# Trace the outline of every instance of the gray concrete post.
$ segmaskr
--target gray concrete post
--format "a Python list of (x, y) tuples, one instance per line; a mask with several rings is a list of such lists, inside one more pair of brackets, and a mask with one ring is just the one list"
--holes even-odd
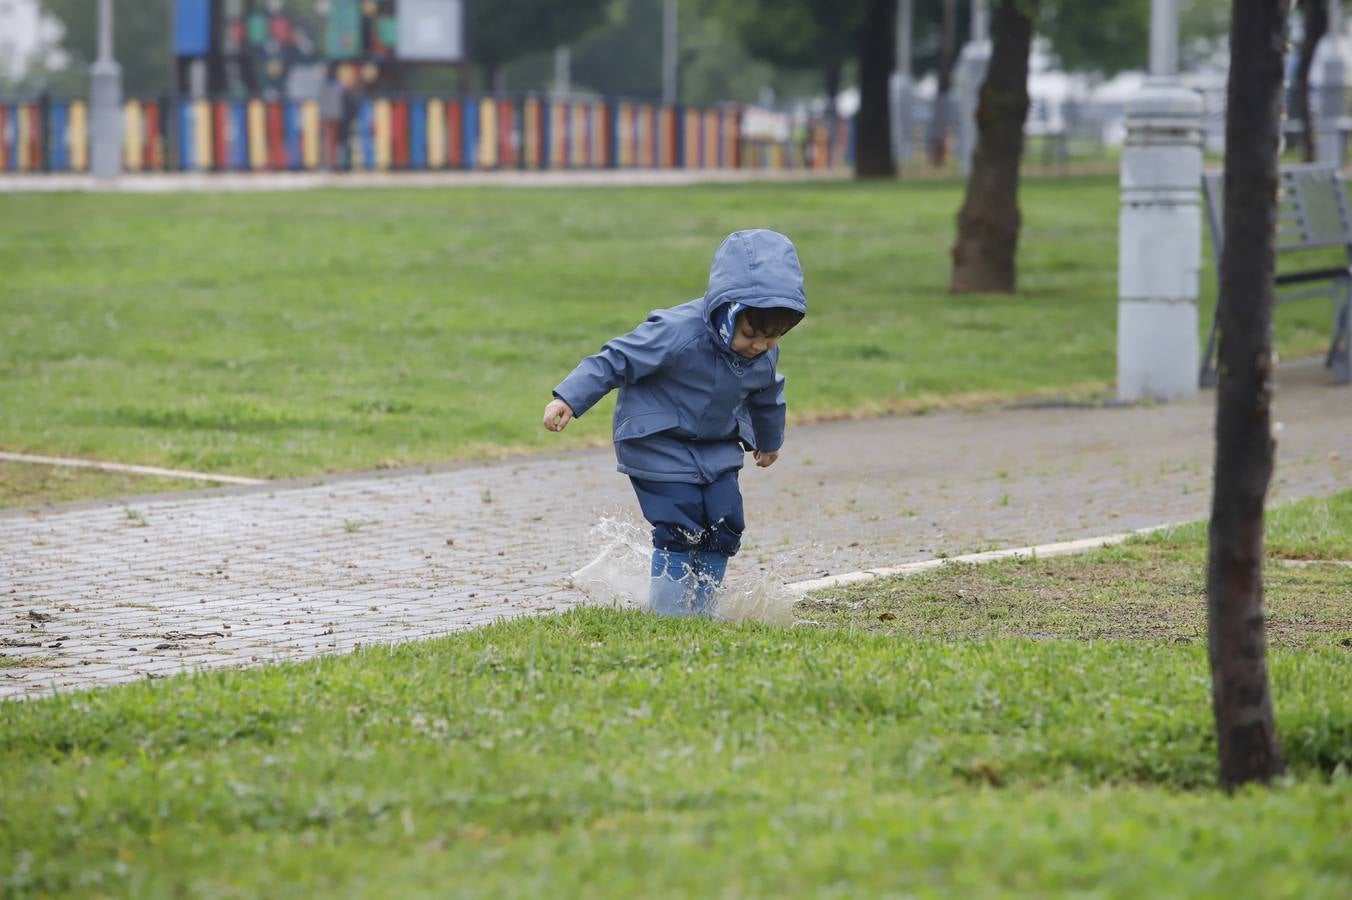
[(990, 61), (991, 49), (987, 0), (972, 0), (971, 38), (961, 51), (957, 65), (955, 84), (958, 105), (956, 152), (964, 174), (969, 174), (977, 139), (976, 115), (981, 87)]
[(560, 96), (565, 96), (571, 92), (571, 48), (566, 45), (560, 45), (555, 48), (554, 59), (554, 71), (553, 94)]
[(112, 48), (113, 20), (112, 0), (99, 0), (99, 26), (98, 57), (91, 70), (91, 174), (102, 181), (116, 179), (121, 172), (122, 141), (122, 94), (120, 66), (114, 61)]
[(914, 156), (913, 114), (914, 88), (912, 73), (913, 13), (913, 0), (897, 0), (896, 47), (896, 62), (893, 80), (893, 140), (894, 160), (899, 166), (910, 163)]
[(1343, 26), (1341, 0), (1329, 0), (1327, 31), (1316, 51), (1316, 66), (1320, 83), (1318, 111), (1316, 126), (1316, 155), (1319, 162), (1342, 165), (1345, 151), (1343, 134), (1346, 123), (1345, 109), (1346, 95), (1346, 68), (1341, 41)]
[(1124, 401), (1179, 399), (1197, 394), (1199, 361), (1197, 297), (1201, 252), (1201, 213), (1198, 196), (1202, 163), (1201, 133), (1203, 104), (1200, 95), (1177, 82), (1177, 0), (1151, 0), (1151, 73), (1141, 91), (1128, 103), (1126, 113), (1127, 137), (1120, 163), (1122, 199), (1119, 222), (1119, 294), (1117, 348), (1118, 397)]

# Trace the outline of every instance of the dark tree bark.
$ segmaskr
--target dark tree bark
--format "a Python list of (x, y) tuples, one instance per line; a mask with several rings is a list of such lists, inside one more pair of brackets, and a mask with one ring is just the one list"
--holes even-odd
[(1298, 65), (1291, 88), (1291, 117), (1301, 122), (1304, 161), (1309, 162), (1315, 161), (1317, 154), (1315, 135), (1309, 92), (1309, 78), (1318, 44), (1328, 29), (1328, 0), (1299, 0), (1304, 33), (1300, 51)]
[(958, 216), (958, 234), (952, 250), (953, 265), (949, 292), (1014, 292), (1016, 285), (1016, 255), (1021, 219), (1018, 203), (1019, 168), (1024, 146), (1024, 126), (1030, 103), (1027, 90), (1029, 55), (1038, 0), (1001, 0), (992, 24), (992, 57), (979, 95), (977, 117), (978, 136), (964, 201)]
[(891, 147), (889, 80), (893, 65), (895, 0), (867, 0), (863, 27), (860, 33), (858, 56), (860, 85), (860, 108), (858, 113), (855, 170), (856, 178), (895, 177), (896, 172)]
[(1274, 304), (1276, 204), (1285, 29), (1289, 0), (1234, 0), (1232, 7), (1231, 56), (1226, 120), (1224, 245), (1221, 267), (1220, 339), (1213, 502), (1210, 524), (1208, 577), (1209, 647), (1221, 782), (1227, 789), (1250, 781), (1266, 781), (1285, 770), (1276, 732), (1266, 669), (1263, 597), (1264, 504), (1273, 466), (1274, 443), (1270, 418), (1272, 391), (1272, 311)]
[(943, 0), (942, 41), (938, 66), (938, 81), (933, 113), (930, 124), (927, 143), (931, 165), (937, 168), (942, 167), (946, 160), (950, 97), (952, 82), (952, 72), (956, 58), (957, 0)]

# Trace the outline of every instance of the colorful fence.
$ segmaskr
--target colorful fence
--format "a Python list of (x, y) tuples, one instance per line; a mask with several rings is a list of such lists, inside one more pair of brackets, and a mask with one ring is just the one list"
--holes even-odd
[[(636, 168), (736, 169), (831, 168), (847, 164), (852, 156), (849, 123), (811, 125), (792, 140), (750, 137), (742, 133), (742, 112), (737, 108), (701, 109), (619, 101), (561, 101), (531, 97), (388, 97), (363, 99), (351, 105), (347, 122), (323, 120), (317, 102), (266, 102), (260, 99), (171, 101), (128, 100), (123, 106), (123, 166), (127, 172), (190, 171), (310, 171), (328, 168), (364, 171), (410, 170), (575, 169)], [(0, 104), (0, 172), (84, 172), (89, 166), (89, 110), (84, 100)]]

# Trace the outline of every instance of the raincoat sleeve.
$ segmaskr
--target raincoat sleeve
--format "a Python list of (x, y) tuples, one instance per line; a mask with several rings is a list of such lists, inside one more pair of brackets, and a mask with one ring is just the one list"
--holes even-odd
[(584, 358), (577, 366), (553, 391), (553, 395), (568, 404), (575, 416), (580, 417), (610, 391), (622, 384), (631, 384), (660, 370), (674, 351), (675, 328), (659, 314), (655, 313), (633, 331), (608, 341), (596, 354)]
[(747, 398), (746, 404), (750, 415), (755, 438), (755, 449), (764, 452), (778, 452), (784, 441), (786, 410), (786, 404), (784, 396), (784, 376), (776, 372), (773, 383), (763, 389), (752, 393)]

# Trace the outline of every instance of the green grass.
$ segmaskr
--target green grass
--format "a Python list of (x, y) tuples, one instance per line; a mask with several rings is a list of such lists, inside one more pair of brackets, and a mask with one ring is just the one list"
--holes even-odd
[(7, 786), (0, 804), (0, 883), (14, 890), (54, 893), (296, 895), (301, 894), (519, 896), (596, 894), (855, 895), (929, 890), (986, 893), (1102, 889), (1116, 896), (1218, 893), (1240, 881), (1262, 896), (1335, 896), (1352, 886), (1345, 836), (1352, 823), (1352, 781), (1328, 773), (1352, 763), (1352, 672), (1345, 649), (1273, 653), (1274, 690), (1293, 782), (1228, 800), (1210, 791), (1215, 763), (1204, 650), (1150, 642), (1000, 641), (945, 643), (825, 630), (723, 626), (596, 610), (478, 630), (460, 637), (251, 672), (228, 671), (0, 707), (0, 761)]
[[(217, 671), (0, 706), (0, 894), (97, 896), (881, 896), (1234, 896), (1343, 898), (1352, 890), (1346, 835), (1352, 830), (1352, 650), (1342, 641), (1277, 639), (1269, 654), (1274, 704), (1290, 774), (1270, 789), (1218, 792), (1205, 643), (1087, 623), (1148, 616), (1132, 604), (1145, 595), (1171, 616), (1201, 620), (1195, 589), (1153, 586), (1173, 554), (1185, 554), (1195, 574), (1203, 533), (1183, 528), (1104, 553), (1047, 563), (989, 565), (982, 603), (957, 593), (983, 582), (977, 569), (951, 565), (926, 578), (857, 589), (870, 614), (840, 627), (735, 626), (594, 609), (494, 626), (448, 638), (249, 671)], [(1336, 557), (1349, 551), (1352, 492), (1281, 508), (1270, 517), (1275, 552)], [(952, 609), (989, 608), (1024, 589), (1056, 593), (1083, 581), (1097, 588), (1059, 598), (1072, 615), (1017, 611), (1047, 633), (1012, 638), (1006, 622), (978, 615), (933, 640), (921, 598), (945, 590)], [(875, 610), (908, 585), (916, 586), (890, 634), (865, 633)], [(1335, 634), (1347, 617), (1326, 603), (1306, 627)], [(803, 604), (805, 618), (826, 612), (833, 595)], [(1122, 584), (1092, 574), (1111, 563)]]
[(199, 481), (55, 466), (0, 461), (0, 508), (26, 505), (32, 503), (54, 503), (73, 500), (93, 499), (178, 490), (199, 489), (208, 486)]
[[(1194, 523), (1130, 540), (1125, 544), (1076, 556), (1047, 559), (1022, 558), (981, 565), (952, 563), (922, 574), (819, 592), (802, 605), (800, 615), (818, 624), (913, 637), (981, 637), (1074, 638), (1088, 640), (1153, 639), (1206, 644), (1206, 526)], [(1312, 498), (1269, 509), (1266, 524), (1265, 596), (1269, 642), (1276, 646), (1352, 648), (1352, 569), (1343, 563), (1352, 562), (1352, 490), (1326, 498)]]
[[(538, 420), (549, 391), (581, 357), (642, 319), (648, 310), (701, 295), (714, 246), (731, 229), (763, 225), (783, 229), (798, 241), (807, 276), (812, 315), (783, 345), (794, 417), (910, 410), (1040, 392), (1087, 394), (1105, 391), (1114, 374), (1118, 189), (1111, 178), (1027, 179), (1018, 296), (947, 296), (948, 254), (962, 185), (952, 179), (872, 184), (708, 186), (677, 189), (444, 190), (335, 191), (288, 194), (143, 196), (119, 195), (0, 196), (0, 342), (0, 447), (266, 477), (476, 457), (602, 442), (608, 437), (608, 404), (559, 437), (545, 433)], [(1326, 341), (1327, 312), (1319, 303), (1283, 307), (1278, 341), (1287, 352), (1310, 352)], [(1214, 296), (1211, 273), (1203, 272), (1203, 290)]]

